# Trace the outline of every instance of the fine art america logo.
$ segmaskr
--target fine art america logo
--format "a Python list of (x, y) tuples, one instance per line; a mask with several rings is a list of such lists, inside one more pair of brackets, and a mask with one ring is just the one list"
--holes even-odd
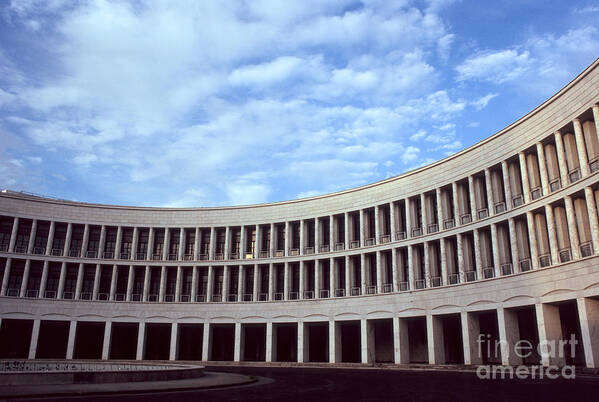
[(480, 334), (477, 340), (479, 361), (501, 361), (501, 353), (505, 354), (510, 362), (525, 362), (529, 359), (542, 362), (542, 364), (524, 364), (516, 365), (488, 364), (478, 366), (476, 372), (478, 379), (575, 379), (575, 366), (566, 364), (567, 360), (574, 361), (578, 342), (572, 334), (569, 340), (545, 340), (540, 342), (535, 346), (530, 340), (520, 340), (511, 345), (504, 340), (496, 340), (489, 334)]

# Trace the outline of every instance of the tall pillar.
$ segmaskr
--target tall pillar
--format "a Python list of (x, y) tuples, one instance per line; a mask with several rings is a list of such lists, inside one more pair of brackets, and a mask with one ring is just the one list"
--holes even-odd
[(289, 262), (286, 261), (284, 264), (284, 293), (283, 297), (284, 301), (289, 299), (290, 284), (290, 278), (289, 271), (290, 267), (289, 266)]
[(244, 279), (246, 274), (246, 270), (245, 266), (241, 265), (239, 265), (238, 270), (238, 292), (237, 301), (241, 302), (242, 300), (243, 302), (243, 295), (246, 293), (244, 285), (245, 285), (245, 281)]
[(559, 306), (541, 303), (536, 303), (535, 308), (537, 321), (539, 345), (539, 349), (543, 366), (555, 365), (562, 366), (566, 363), (564, 357), (555, 349), (559, 347), (559, 342), (562, 337), (561, 323), (559, 311)]
[(461, 225), (459, 203), (458, 191), (458, 187), (457, 182), (452, 182), (452, 193), (454, 212), (453, 210), (454, 225), (456, 226)]
[[(376, 284), (377, 288), (376, 293), (383, 293), (383, 284), (384, 286), (383, 277), (382, 260), (381, 255), (381, 251), (377, 251), (376, 254), (376, 270), (377, 280)], [(387, 278), (387, 281), (389, 281), (389, 278)]]
[(274, 298), (274, 265), (273, 263), (269, 263), (268, 284), (268, 300), (273, 302)]
[(35, 239), (37, 234), (37, 230), (38, 220), (33, 218), (32, 223), (28, 244), (27, 250), (27, 254), (32, 254), (35, 242)]
[(209, 361), (210, 359), (210, 348), (211, 344), (210, 333), (210, 324), (208, 320), (206, 320), (203, 324), (203, 328), (202, 349), (202, 355), (201, 359), (204, 361)]
[(109, 300), (114, 301), (116, 292), (118, 273), (118, 267), (117, 265), (113, 265), (113, 267), (111, 279), (110, 291)]
[(345, 295), (348, 296), (351, 294), (352, 281), (351, 280), (353, 275), (351, 273), (351, 263), (350, 265), (351, 260), (349, 256), (345, 256), (345, 274), (346, 272), (345, 279)]
[(132, 239), (130, 255), (130, 260), (136, 260), (137, 258), (138, 239), (139, 235), (139, 231), (137, 226), (136, 225), (133, 229)]
[(179, 230), (179, 241), (178, 256), (178, 260), (180, 260), (180, 261), (184, 259), (185, 241), (185, 229), (186, 228), (182, 227)]
[(366, 319), (362, 318), (360, 321), (361, 338), (361, 364), (370, 364), (372, 361), (372, 357), (369, 352), (368, 343), (368, 324)]
[(390, 241), (395, 241), (396, 239), (396, 234), (397, 230), (396, 223), (396, 217), (395, 202), (391, 202), (389, 203), (390, 213)]
[(78, 269), (77, 279), (76, 284), (75, 298), (76, 300), (80, 299), (82, 288), (84, 272), (84, 264), (80, 262)]
[[(304, 227), (306, 222), (302, 219), (299, 224), (300, 225), (299, 244), (299, 249), (300, 247), (299, 253), (300, 255), (304, 255), (305, 251), (305, 232)], [(315, 247), (317, 250), (318, 245), (319, 244), (315, 243)], [(315, 224), (316, 232), (318, 232), (317, 224), (316, 226)], [(317, 219), (316, 217), (316, 221), (317, 223)], [(317, 234), (316, 237), (317, 239)]]
[(477, 208), (476, 204), (476, 200), (474, 188), (474, 178), (471, 174), (469, 177), (468, 175), (468, 187), (470, 203), (470, 209), (471, 217), (472, 221), (478, 220)]
[(408, 245), (407, 251), (408, 253), (408, 274), (409, 278), (407, 278), (409, 289), (414, 290), (415, 288), (415, 275), (413, 261), (413, 255), (414, 249), (412, 245)]
[(266, 324), (266, 340), (265, 361), (268, 362), (272, 362), (273, 360), (273, 325), (271, 321), (267, 321)]
[(511, 252), (511, 256), (513, 271), (515, 273), (520, 271), (519, 263), (518, 250), (516, 232), (516, 227), (514, 218), (509, 218), (508, 221), (509, 237)]
[(49, 233), (48, 236), (46, 244), (45, 255), (51, 255), (54, 237), (55, 235), (55, 221), (50, 221)]
[(461, 322), (463, 346), (464, 364), (469, 365), (473, 364), (475, 365), (482, 364), (482, 357), (479, 348), (479, 344), (477, 341), (479, 338), (480, 331), (479, 318), (473, 313), (469, 313), (463, 310), (460, 314)]
[(445, 362), (444, 340), (443, 325), (440, 317), (436, 317), (431, 314), (426, 314), (427, 334), (428, 354), (429, 364), (444, 364)]
[(191, 302), (196, 302), (197, 296), (198, 268), (197, 266), (192, 266), (192, 274), (191, 295)]
[[(201, 228), (197, 227), (195, 228), (194, 245), (192, 257), (192, 261), (193, 259), (194, 261), (199, 259), (200, 249), (200, 240), (201, 234), (200, 229)], [(254, 256), (257, 257), (257, 256), (258, 255)]]
[(350, 247), (349, 228), (349, 213), (345, 211), (344, 216), (344, 226), (345, 246), (345, 250), (348, 250)]
[(289, 243), (290, 237), (290, 229), (289, 231), (290, 226), (289, 221), (285, 221), (285, 226), (284, 231), (285, 229), (284, 247), (284, 251), (283, 255), (288, 256), (289, 254), (289, 247), (290, 241)]
[(537, 142), (536, 146), (539, 168), (543, 194), (546, 195), (550, 193), (549, 186), (549, 182), (546, 162), (545, 160), (545, 156), (543, 144), (541, 142)]
[(518, 156), (519, 156), (520, 169), (522, 178), (523, 194), (525, 202), (528, 203), (530, 202), (530, 188), (527, 168), (525, 156), (524, 152), (519, 152)]
[(6, 262), (4, 271), (4, 275), (2, 281), (2, 285), (0, 293), (0, 296), (6, 296), (10, 274), (12, 259), (10, 257), (6, 259)]
[[(534, 215), (531, 210), (526, 213), (528, 232), (530, 243), (531, 261), (533, 270), (539, 268), (539, 260), (537, 242), (535, 225), (534, 220)], [(546, 215), (547, 211), (551, 209), (551, 205), (545, 205)], [(557, 247), (553, 247), (550, 243), (551, 252), (553, 254)], [(546, 216), (548, 222), (549, 215)], [(552, 254), (552, 260), (555, 261), (554, 258)], [(551, 210), (551, 217), (553, 216)], [(553, 219), (550, 220), (553, 222)]]
[(487, 195), (487, 208), (489, 216), (491, 216), (495, 215), (495, 211), (493, 199), (493, 193), (491, 181), (491, 176), (490, 169), (486, 167), (484, 171), (485, 175), (485, 183)]
[(439, 241), (440, 249), (440, 256), (441, 270), (440, 274), (442, 279), (441, 280), (441, 284), (449, 285), (447, 284), (449, 284), (447, 268), (447, 264), (446, 247), (445, 238), (441, 238)]
[(145, 336), (145, 321), (140, 321), (138, 325), (138, 334), (137, 341), (136, 356), (136, 360), (143, 360), (144, 356)]
[(366, 263), (365, 254), (361, 252), (360, 257), (360, 268), (361, 284), (360, 282), (361, 294), (363, 295), (367, 294), (367, 276)]
[(23, 276), (21, 283), (20, 291), (19, 296), (21, 297), (25, 297), (28, 284), (29, 276), (30, 272), (31, 260), (27, 259), (25, 264)]
[(299, 293), (298, 297), (299, 299), (303, 299), (304, 298), (305, 284), (306, 275), (305, 274), (305, 266), (304, 261), (300, 261), (299, 264)]
[(309, 351), (304, 349), (304, 344), (305, 336), (304, 338), (305, 325), (302, 319), (297, 322), (297, 362), (299, 363), (303, 363), (305, 359), (304, 360), (305, 354)]
[(399, 286), (399, 276), (398, 267), (397, 254), (398, 250), (392, 247), (391, 252), (392, 276), (392, 292), (396, 292), (400, 291)]
[(117, 226), (117, 233), (115, 245), (114, 256), (115, 259), (120, 259), (121, 248), (122, 244), (122, 232), (123, 230), (121, 225)]
[(159, 301), (164, 303), (164, 299), (166, 287), (166, 283), (167, 275), (166, 266), (162, 266), (161, 269), (161, 273), (159, 287)]
[(222, 300), (223, 302), (227, 302), (229, 297), (230, 281), (230, 266), (226, 265), (223, 268), (223, 287)]
[(586, 366), (590, 368), (595, 368), (599, 367), (599, 338), (595, 335), (599, 333), (599, 301), (595, 299), (580, 297), (577, 300), (579, 318), (583, 348)]
[(155, 232), (154, 234), (154, 229), (155, 228), (151, 227), (149, 228), (148, 243), (147, 247), (146, 260), (148, 260), (148, 261), (153, 259), (154, 240)]
[(239, 255), (239, 259), (245, 259), (246, 253), (246, 229), (244, 225), (241, 225), (240, 230), (240, 236)]
[(170, 246), (170, 238), (171, 232), (169, 227), (165, 227), (164, 230), (164, 239), (162, 260), (166, 262), (169, 258)]
[(131, 301), (132, 297), (133, 288), (134, 276), (134, 267), (135, 266), (131, 265), (129, 266), (128, 275), (127, 285), (126, 296), (126, 301)]
[(72, 232), (73, 224), (68, 222), (67, 226), (67, 230), (65, 240), (63, 256), (69, 256), (72, 236)]
[(505, 365), (516, 366), (521, 364), (522, 360), (516, 353), (515, 345), (520, 339), (517, 313), (511, 310), (500, 307), (497, 310), (498, 326), (500, 343), (502, 364)]
[[(551, 259), (553, 263), (559, 263), (558, 250), (558, 246), (554, 215), (553, 212), (553, 207), (550, 205), (545, 205), (545, 211), (550, 248), (551, 254)], [(536, 237), (534, 243), (535, 246), (534, 251), (538, 255)], [(533, 245), (531, 240), (531, 255)], [(535, 234), (532, 232), (531, 237)], [(530, 233), (530, 227), (529, 230)]]
[(41, 320), (37, 319), (36, 318), (33, 322), (32, 332), (28, 354), (28, 359), (36, 359), (38, 341), (39, 337), (39, 333)]
[(491, 224), (491, 240), (493, 251), (492, 255), (494, 268), (494, 276), (496, 277), (500, 276), (500, 263), (499, 256), (498, 241), (497, 224)]
[(321, 272), (323, 268), (322, 265), (322, 261), (320, 260), (315, 260), (314, 263), (314, 298), (320, 298), (320, 291), (322, 288), (322, 276)]
[(339, 362), (337, 358), (336, 343), (336, 338), (335, 323), (333, 319), (329, 319), (329, 337), (328, 341), (329, 345), (329, 363), (335, 363)]
[(66, 280), (66, 262), (62, 262), (59, 277), (59, 281), (57, 295), (57, 299), (59, 299), (63, 298), (64, 289)]
[(12, 252), (11, 253), (15, 251), (15, 246), (18, 233), (19, 221), (20, 221), (18, 217), (14, 217), (13, 223), (11, 231), (11, 235), (10, 239), (8, 252)]
[[(103, 253), (105, 249), (106, 230), (106, 226), (102, 225), (101, 227), (99, 243), (97, 253), (97, 258), (104, 258)], [(84, 229), (84, 233), (82, 249), (82, 256), (85, 257), (87, 252), (89, 243), (89, 239), (90, 225), (86, 224)]]
[(254, 264), (253, 269), (254, 274), (253, 275), (253, 286), (252, 299), (254, 302), (259, 300), (259, 295), (260, 277), (260, 269), (258, 264)]
[(148, 301), (148, 297), (150, 285), (151, 273), (151, 269), (149, 265), (146, 265), (145, 270), (144, 278), (143, 293), (142, 299), (145, 303), (146, 302)]
[(335, 280), (336, 273), (335, 268), (335, 259), (332, 257), (330, 257), (329, 260), (329, 296), (334, 298), (335, 294), (336, 285)]
[(329, 251), (334, 251), (335, 249), (335, 228), (334, 215), (330, 215), (329, 220)]
[(579, 119), (574, 119), (573, 124), (574, 125), (575, 139), (578, 152), (578, 156), (580, 165), (580, 169), (582, 177), (586, 177), (589, 172), (588, 167), (588, 163), (585, 144), (582, 129), (581, 124)]
[(234, 361), (236, 362), (240, 362), (241, 360), (242, 350), (241, 334), (242, 336), (241, 322), (237, 321), (234, 325), (235, 325), (234, 330)]
[(459, 279), (461, 281), (465, 281), (464, 265), (463, 252), (463, 238), (461, 233), (458, 233), (456, 237), (457, 260), (458, 260), (457, 264), (458, 264), (457, 268), (456, 273), (458, 273)]
[(574, 212), (573, 202), (571, 196), (565, 196), (565, 206), (568, 225), (568, 230), (570, 241), (571, 250), (571, 254), (573, 259), (580, 259), (579, 246), (579, 240), (576, 220)]
[(177, 265), (176, 270), (175, 295), (174, 294), (175, 299), (175, 303), (180, 301), (181, 290), (182, 274), (182, 267)]
[(214, 267), (209, 265), (208, 270), (207, 288), (206, 291), (206, 301), (208, 302), (212, 302), (213, 298), (214, 280)]
[(424, 257), (423, 255), (424, 263), (424, 276), (426, 287), (429, 288), (432, 286), (431, 282), (430, 261), (430, 247), (429, 242), (425, 241), (423, 244), (424, 250)]
[(177, 359), (178, 345), (178, 324), (176, 321), (171, 324), (170, 346), (169, 351), (169, 360), (175, 360)]
[(106, 321), (105, 324), (103, 341), (102, 354), (102, 360), (108, 360), (110, 356), (111, 333), (111, 326), (112, 322), (110, 321)]
[(568, 172), (565, 159), (565, 153), (563, 141), (563, 136), (559, 130), (554, 133), (557, 155), (558, 159), (558, 163), (561, 179), (561, 187), (564, 187), (568, 185)]
[(381, 231), (380, 224), (381, 226), (380, 214), (379, 207), (378, 205), (374, 207), (374, 211), (375, 219), (374, 218), (375, 224), (375, 239), (374, 244), (378, 244), (381, 243), (380, 235)]
[(477, 272), (477, 277), (479, 280), (484, 278), (482, 268), (482, 263), (480, 247), (480, 240), (479, 233), (477, 229), (474, 229), (473, 232), (474, 247), (475, 261), (475, 265), (476, 265), (475, 269)]
[(359, 209), (359, 229), (360, 237), (359, 241), (360, 247), (364, 247), (365, 246), (366, 234), (366, 223), (365, 214), (363, 209)]
[(275, 245), (276, 240), (275, 231), (275, 227), (274, 223), (271, 223), (270, 226), (270, 250), (268, 250), (269, 254), (269, 257), (274, 257), (274, 252), (276, 249), (276, 243)]
[(420, 194), (421, 217), (422, 215), (422, 226), (421, 231), (422, 235), (424, 235), (428, 233), (428, 223), (429, 221), (428, 216), (430, 211), (428, 211), (426, 200), (426, 197), (424, 193)]
[(101, 266), (100, 264), (96, 264), (94, 276), (94, 284), (93, 289), (92, 300), (98, 300), (98, 296), (100, 287), (101, 275)]
[(598, 104), (594, 104), (592, 108), (593, 116), (595, 124), (596, 133), (599, 138), (599, 106)]
[(48, 272), (49, 268), (49, 262), (47, 259), (43, 264), (42, 274), (40, 284), (39, 293), (38, 297), (40, 298), (44, 298), (45, 291), (47, 283)]
[(512, 197), (510, 185), (509, 172), (507, 161), (503, 160), (501, 163), (502, 172), (504, 188), (505, 196), (505, 201), (506, 209), (511, 209), (513, 205), (512, 204)]
[(77, 321), (73, 320), (70, 321), (69, 330), (67, 344), (66, 359), (73, 359), (74, 352), (75, 338), (76, 333)]
[(599, 223), (597, 211), (593, 189), (588, 185), (585, 189), (585, 196), (591, 231), (591, 235), (593, 247), (593, 254), (599, 253)]

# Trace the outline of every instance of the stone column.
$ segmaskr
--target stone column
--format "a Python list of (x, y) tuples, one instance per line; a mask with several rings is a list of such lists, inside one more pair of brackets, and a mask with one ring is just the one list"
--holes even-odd
[(244, 286), (245, 282), (244, 277), (245, 279), (245, 268), (243, 265), (239, 265), (238, 268), (238, 292), (237, 301), (241, 302), (242, 300), (243, 302), (243, 296), (245, 292), (245, 288)]
[(521, 364), (522, 360), (516, 353), (515, 346), (520, 339), (517, 313), (511, 310), (500, 307), (497, 310), (498, 326), (501, 351), (501, 359), (503, 365), (516, 366)]
[(208, 320), (207, 320), (203, 322), (203, 327), (202, 350), (202, 354), (201, 359), (204, 361), (209, 361), (210, 359), (211, 340), (210, 337), (210, 324)]
[(290, 226), (289, 221), (286, 221), (285, 224), (285, 229), (284, 227), (285, 232), (284, 247), (284, 251), (283, 255), (287, 256), (291, 253), (289, 253), (290, 235), (290, 229), (289, 231)]
[(509, 237), (511, 252), (511, 257), (513, 269), (513, 273), (520, 272), (517, 241), (516, 234), (516, 227), (514, 218), (509, 218), (508, 221)]
[(444, 364), (445, 360), (444, 341), (443, 325), (441, 319), (430, 314), (426, 314), (427, 334), (428, 354), (429, 364)]
[[(302, 219), (299, 224), (300, 226), (300, 231), (299, 238), (300, 236), (299, 243), (299, 249), (300, 247), (299, 254), (304, 256), (305, 250), (304, 251), (305, 246), (305, 232), (304, 227), (306, 222)], [(317, 231), (317, 226), (316, 228), (316, 233)], [(315, 244), (316, 246), (317, 248), (317, 244)]]
[(138, 242), (139, 232), (138, 227), (134, 227), (133, 229), (132, 240), (130, 256), (130, 260), (136, 260), (137, 258), (137, 254)]
[(376, 266), (377, 284), (376, 282), (377, 288), (377, 293), (383, 293), (383, 284), (384, 286), (383, 277), (383, 271), (381, 262), (382, 260), (381, 255), (381, 251), (377, 251), (376, 254)]
[(349, 256), (345, 256), (345, 274), (346, 272), (345, 279), (345, 295), (348, 296), (351, 294), (352, 280), (351, 282), (352, 277), (350, 263), (350, 258)]
[[(315, 253), (319, 253), (321, 252), (320, 247), (320, 243), (324, 243), (324, 239), (320, 238), (325, 236), (323, 232), (323, 236), (321, 236), (321, 232), (320, 228), (322, 223), (324, 225), (317, 216), (315, 219), (314, 232), (314, 251)], [(329, 250), (333, 252), (333, 245), (329, 243)], [(301, 237), (304, 238), (304, 236)]]
[(178, 260), (184, 260), (185, 240), (185, 229), (186, 228), (182, 227), (179, 230), (179, 243), (178, 256)]
[(361, 364), (370, 364), (372, 360), (371, 356), (368, 349), (368, 324), (366, 319), (362, 318), (360, 321), (361, 337)]
[(113, 268), (112, 272), (110, 289), (109, 300), (114, 301), (115, 299), (118, 275), (118, 266), (113, 264)]
[(194, 261), (199, 259), (200, 249), (200, 242), (201, 234), (200, 229), (201, 228), (197, 227), (195, 229), (194, 244), (192, 260), (194, 260)]
[(336, 274), (335, 267), (335, 261), (333, 257), (330, 257), (329, 260), (329, 293), (330, 298), (335, 296), (335, 291), (336, 287), (335, 278)]
[(73, 320), (70, 321), (69, 330), (67, 344), (66, 359), (73, 359), (75, 342), (76, 329), (77, 325), (77, 321)]
[(375, 220), (374, 218), (375, 224), (375, 239), (374, 244), (380, 244), (381, 242), (380, 235), (381, 231), (380, 224), (381, 226), (379, 207), (378, 205), (374, 207)]
[(242, 344), (241, 339), (242, 331), (241, 324), (239, 321), (235, 322), (234, 337), (234, 361), (236, 362), (240, 362), (241, 360), (242, 350)]
[(561, 186), (564, 187), (568, 185), (568, 172), (565, 159), (565, 152), (564, 148), (563, 139), (561, 132), (559, 130), (554, 133), (559, 168), (561, 179)]
[(536, 146), (539, 168), (543, 194), (546, 195), (550, 194), (549, 186), (549, 182), (547, 168), (546, 164), (543, 144), (541, 142), (537, 142)]
[(523, 194), (524, 199), (526, 203), (530, 203), (530, 187), (527, 168), (525, 156), (524, 152), (519, 152), (519, 157), (520, 169), (522, 178)]
[(597, 368), (599, 365), (599, 339), (596, 335), (599, 331), (599, 301), (595, 299), (580, 297), (577, 301), (579, 320), (580, 324), (581, 334), (586, 366), (590, 368)]
[[(539, 268), (539, 260), (536, 233), (534, 218), (532, 211), (528, 211), (526, 214), (527, 220), (528, 232), (530, 243), (531, 261), (533, 270)], [(548, 204), (546, 207), (546, 211), (551, 208)], [(555, 248), (550, 245), (552, 252)], [(546, 216), (548, 219), (549, 215)], [(551, 215), (552, 217), (552, 210)], [(553, 260), (553, 254), (552, 257)]]
[(145, 336), (145, 323), (144, 321), (140, 321), (138, 325), (138, 334), (137, 341), (136, 356), (136, 360), (143, 360), (144, 356)]
[(37, 319), (36, 318), (33, 322), (32, 332), (30, 342), (29, 350), (28, 355), (28, 359), (36, 359), (38, 340), (39, 336), (39, 332), (41, 320)]
[(441, 231), (445, 229), (444, 224), (443, 206), (442, 197), (442, 192), (441, 188), (436, 188), (436, 193), (435, 193), (437, 204), (437, 218), (438, 230)]
[(83, 281), (84, 271), (84, 264), (80, 262), (78, 269), (77, 279), (76, 283), (75, 300), (76, 300), (80, 299)]
[(480, 247), (480, 240), (479, 233), (477, 229), (474, 229), (473, 232), (474, 247), (475, 261), (475, 265), (476, 265), (475, 269), (477, 272), (477, 277), (479, 280), (484, 278), (482, 270), (482, 263)]
[(593, 246), (593, 254), (597, 254), (599, 251), (599, 223), (596, 206), (595, 199), (592, 187), (588, 186), (585, 189), (585, 194), (586, 204), (588, 212), (591, 231), (592, 242)]
[(147, 247), (146, 260), (148, 260), (149, 261), (153, 259), (154, 239), (155, 233), (154, 234), (154, 229), (155, 228), (151, 227), (149, 228), (148, 243)]
[(27, 259), (25, 263), (25, 265), (22, 279), (21, 284), (19, 296), (21, 297), (25, 297), (29, 278), (30, 270), (31, 260)]
[(427, 206), (425, 193), (421, 193), (420, 196), (420, 204), (421, 208), (422, 224), (421, 232), (424, 236), (428, 231), (428, 224), (429, 220), (428, 219), (429, 212)]
[(171, 234), (170, 229), (169, 227), (165, 227), (164, 230), (164, 236), (163, 253), (162, 260), (164, 261), (168, 261), (169, 257), (170, 249), (170, 238)]
[[(547, 224), (548, 235), (551, 254), (551, 259), (554, 264), (559, 262), (558, 251), (558, 246), (554, 215), (553, 212), (553, 207), (550, 205), (545, 205), (545, 212)], [(531, 239), (531, 257), (533, 254), (533, 249), (536, 258), (533, 261), (533, 267), (536, 267), (534, 261), (538, 260), (537, 242), (535, 237), (534, 242), (534, 250), (533, 247), (532, 237), (534, 237), (535, 232), (533, 227), (531, 233), (531, 228), (529, 225), (529, 231)], [(530, 213), (531, 218), (533, 213)], [(527, 218), (528, 220), (528, 213)]]
[(51, 255), (53, 243), (53, 241), (55, 234), (55, 221), (50, 221), (50, 225), (49, 232), (47, 240), (46, 245), (45, 255)]
[(151, 269), (149, 265), (146, 265), (145, 269), (144, 282), (143, 292), (143, 296), (142, 300), (147, 303), (149, 293), (151, 274)]
[(122, 226), (118, 226), (117, 229), (116, 244), (115, 242), (114, 258), (116, 259), (120, 259), (120, 255), (122, 243)]
[(365, 214), (363, 209), (359, 209), (359, 229), (360, 237), (359, 241), (360, 247), (364, 247), (365, 246), (366, 234), (366, 223)]
[(472, 175), (468, 176), (468, 186), (470, 205), (470, 210), (472, 221), (478, 220), (477, 208), (476, 203), (476, 199), (474, 187), (474, 178)]
[(329, 363), (337, 363), (338, 361), (336, 358), (337, 355), (336, 350), (336, 338), (335, 323), (333, 319), (329, 319), (329, 331), (328, 337), (329, 351)]
[(289, 298), (290, 284), (289, 266), (289, 262), (286, 261), (284, 264), (284, 293), (283, 298), (284, 300), (288, 300)]
[(304, 345), (304, 336), (305, 326), (303, 320), (299, 320), (297, 323), (297, 362), (299, 363), (303, 363), (305, 359), (304, 358), (304, 354), (308, 352), (308, 351), (307, 347), (305, 350)]
[(361, 294), (364, 295), (367, 293), (367, 276), (366, 263), (365, 254), (361, 253), (360, 256), (360, 271), (361, 281), (360, 286), (361, 290)]
[(446, 249), (445, 238), (441, 238), (439, 241), (440, 247), (440, 258), (441, 270), (440, 274), (442, 279), (442, 284), (448, 285), (449, 283), (447, 269), (447, 262)]
[(166, 266), (162, 266), (161, 269), (161, 274), (159, 286), (159, 301), (164, 303), (164, 299), (166, 287), (166, 283), (167, 275)]
[(594, 104), (592, 108), (593, 115), (596, 131), (596, 133), (599, 139), (599, 106), (598, 104)]
[(486, 167), (484, 171), (485, 175), (485, 183), (487, 194), (487, 207), (489, 216), (491, 216), (495, 215), (495, 211), (493, 199), (493, 193), (491, 181), (491, 176), (490, 169)]
[(259, 266), (258, 264), (254, 264), (253, 269), (254, 273), (253, 280), (253, 290), (252, 299), (253, 301), (257, 301), (259, 300), (259, 296), (260, 290), (259, 292), (260, 280), (260, 271)]
[(491, 224), (491, 240), (493, 251), (492, 255), (494, 268), (494, 276), (496, 277), (500, 276), (500, 265), (498, 245), (498, 241), (497, 224)]
[(243, 260), (244, 258), (245, 260), (246, 248), (245, 246), (246, 242), (246, 230), (245, 226), (241, 225), (240, 230), (240, 236), (239, 255), (239, 259)]
[(191, 302), (196, 302), (197, 297), (197, 293), (198, 273), (198, 267), (196, 266), (192, 266), (192, 274), (191, 295)]
[(210, 227), (210, 235), (209, 254), (209, 260), (213, 261), (215, 257), (216, 241), (216, 231), (214, 227)]
[(570, 239), (571, 254), (573, 259), (580, 259), (579, 246), (579, 241), (576, 220), (574, 212), (573, 202), (571, 196), (565, 196), (565, 206), (568, 225), (568, 231)]
[(223, 268), (223, 288), (222, 299), (223, 303), (228, 301), (230, 285), (230, 266), (225, 265)]
[(12, 260), (10, 257), (6, 259), (6, 262), (4, 271), (4, 275), (2, 281), (2, 285), (0, 293), (0, 296), (6, 296), (7, 291), (8, 287), (8, 283), (10, 275), (11, 265)]
[(33, 219), (32, 222), (28, 244), (27, 250), (27, 254), (32, 254), (35, 242), (35, 240), (37, 233), (37, 227), (38, 223), (37, 219)]
[(214, 280), (214, 267), (209, 265), (208, 270), (208, 276), (207, 283), (206, 296), (207, 302), (212, 302), (213, 298)]
[(177, 359), (178, 349), (178, 325), (176, 321), (171, 324), (170, 349), (169, 347), (169, 360), (173, 361)]
[[(97, 257), (102, 258), (104, 257), (103, 253), (105, 249), (106, 230), (106, 226), (102, 224), (101, 228), (100, 235), (97, 254), (98, 253)], [(88, 248), (89, 242), (88, 244), (89, 238), (89, 232), (90, 230), (89, 225), (86, 224), (85, 227), (82, 249), (82, 256), (85, 257)]]
[(581, 176), (585, 177), (589, 174), (587, 157), (585, 144), (582, 129), (581, 124), (579, 119), (574, 119), (573, 124), (574, 126), (575, 138), (580, 166)]
[[(538, 331), (539, 347), (541, 359), (543, 366), (555, 365), (562, 366), (566, 363), (564, 357), (559, 355), (555, 349), (559, 345), (559, 341), (562, 337), (560, 316), (558, 306), (541, 303), (536, 303), (535, 307)], [(555, 347), (552, 348), (552, 342)], [(548, 344), (548, 347), (543, 346)]]
[(395, 202), (391, 202), (389, 203), (390, 213), (390, 241), (394, 241), (397, 240), (396, 237), (397, 228), (396, 225), (396, 219)]
[(305, 266), (304, 261), (300, 261), (299, 264), (299, 293), (298, 297), (299, 299), (303, 299), (304, 298), (305, 284), (305, 280), (306, 276), (304, 270), (305, 272)]
[(98, 296), (100, 287), (101, 275), (101, 264), (96, 264), (96, 266), (94, 276), (94, 284), (93, 291), (92, 300), (98, 300)]
[(64, 290), (66, 278), (66, 262), (62, 262), (59, 277), (59, 281), (57, 295), (57, 299), (62, 299), (63, 297)]
[(511, 208), (513, 207), (512, 202), (512, 197), (510, 185), (509, 172), (507, 161), (506, 162), (505, 160), (501, 162), (503, 181), (505, 196), (506, 200), (505, 202), (506, 206), (506, 210)]
[(399, 274), (398, 270), (397, 253), (397, 249), (393, 248), (391, 250), (392, 276), (392, 291), (397, 292), (400, 290), (399, 287)]
[(477, 365), (482, 364), (482, 356), (480, 352), (478, 339), (480, 335), (480, 327), (478, 317), (473, 313), (469, 313), (465, 311), (460, 312), (463, 343), (464, 364), (469, 365)]
[(126, 301), (131, 301), (132, 299), (133, 286), (134, 278), (134, 267), (135, 266), (131, 265), (129, 266), (128, 275), (127, 285), (126, 296)]
[(413, 247), (412, 245), (408, 245), (407, 249), (408, 255), (408, 272), (409, 278), (407, 278), (409, 289), (414, 290), (415, 288), (415, 278), (413, 260)]
[(457, 271), (459, 278), (460, 281), (465, 281), (464, 265), (463, 252), (463, 238), (461, 233), (458, 233), (456, 237), (457, 261), (458, 266), (457, 267)]
[(102, 356), (102, 360), (108, 360), (110, 356), (111, 333), (111, 331), (112, 321), (106, 321), (105, 324), (103, 341)]
[(424, 261), (424, 272), (425, 286), (428, 288), (432, 286), (431, 282), (430, 263), (430, 255), (429, 242), (425, 241), (423, 244), (424, 250), (423, 257)]
[(452, 182), (452, 193), (454, 212), (453, 210), (454, 224), (456, 226), (461, 225), (460, 216), (458, 190), (457, 182)]
[(13, 224), (11, 230), (11, 235), (10, 239), (8, 252), (9, 252), (13, 253), (15, 248), (16, 240), (18, 234), (19, 218), (15, 217), (13, 221)]
[(344, 226), (345, 246), (345, 250), (348, 250), (350, 247), (349, 228), (349, 213), (345, 211), (344, 216)]
[(268, 300), (273, 302), (274, 298), (274, 265), (273, 263), (269, 263), (268, 284)]
[(40, 284), (39, 293), (38, 297), (40, 298), (44, 298), (44, 295), (47, 283), (47, 279), (49, 267), (49, 262), (47, 259), (43, 264), (42, 274)]
[(335, 241), (336, 241), (334, 233), (335, 233), (335, 228), (334, 215), (330, 215), (329, 220), (329, 250), (334, 252), (335, 248)]
[(69, 255), (71, 242), (72, 236), (72, 232), (73, 224), (68, 222), (67, 226), (67, 230), (65, 239), (65, 243), (63, 253), (64, 257)]
[(266, 342), (265, 361), (268, 362), (272, 362), (273, 360), (273, 325), (271, 321), (267, 321), (266, 324)]
[(275, 230), (275, 226), (274, 223), (271, 223), (270, 226), (270, 244), (269, 257), (273, 257), (274, 256), (274, 252), (276, 248), (275, 242), (276, 242)]
[(177, 265), (176, 270), (175, 290), (174, 301), (176, 302), (180, 302), (181, 291), (182, 273), (182, 267)]

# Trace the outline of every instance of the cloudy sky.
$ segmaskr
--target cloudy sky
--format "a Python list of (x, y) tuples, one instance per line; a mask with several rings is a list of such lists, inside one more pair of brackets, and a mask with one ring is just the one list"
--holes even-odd
[(570, 81), (599, 55), (599, 2), (588, 0), (567, 1), (497, 0), (491, 3), (472, 0), (390, 1), (378, 0), (293, 1), (289, 0), (203, 1), (13, 1), (1, 0), (0, 8), (0, 187), (81, 201), (152, 206), (214, 206), (277, 201), (338, 191), (390, 177), (454, 153), (490, 135), (527, 113)]

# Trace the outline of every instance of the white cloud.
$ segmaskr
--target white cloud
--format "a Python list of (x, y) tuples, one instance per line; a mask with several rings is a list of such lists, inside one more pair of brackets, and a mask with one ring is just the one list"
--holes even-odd
[(485, 108), (491, 100), (498, 96), (498, 94), (496, 93), (491, 93), (477, 99), (470, 103), (472, 104), (476, 110), (481, 110)]
[(463, 63), (456, 67), (458, 81), (472, 80), (485, 81), (491, 82), (497, 84), (515, 80), (524, 74), (531, 66), (530, 51), (521, 51), (511, 49), (499, 51), (479, 53), (466, 59)]

